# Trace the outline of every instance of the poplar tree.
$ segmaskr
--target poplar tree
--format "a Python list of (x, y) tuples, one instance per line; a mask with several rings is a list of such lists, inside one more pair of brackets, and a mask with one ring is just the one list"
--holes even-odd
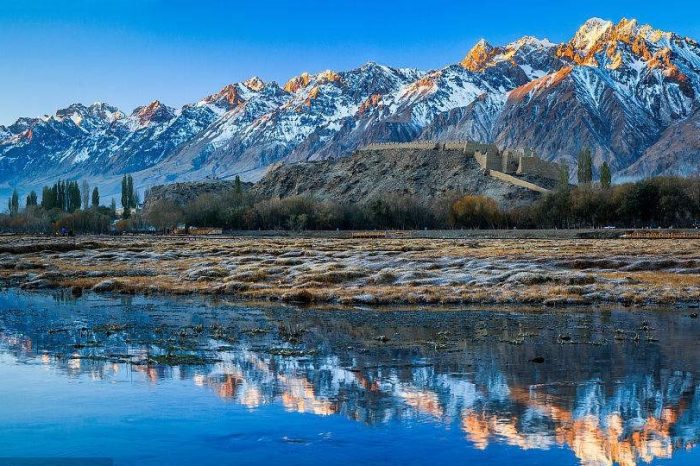
[(562, 190), (569, 188), (569, 169), (567, 164), (561, 163), (559, 166), (559, 176), (558, 183), (557, 187)]
[(54, 208), (55, 203), (51, 188), (45, 185), (42, 190), (42, 194), (41, 205), (45, 210), (50, 210)]
[(611, 184), (611, 178), (612, 176), (610, 168), (606, 160), (601, 166), (600, 175), (600, 180), (601, 186), (605, 189), (610, 188)]
[(8, 202), (8, 208), (10, 215), (15, 215), (18, 213), (19, 209), (19, 196), (17, 190), (15, 189), (11, 197)]
[(578, 157), (577, 176), (579, 184), (590, 184), (592, 181), (592, 170), (593, 166), (592, 161), (592, 154), (589, 148), (585, 148), (579, 153)]
[(53, 208), (57, 208), (62, 209), (63, 207), (62, 201), (59, 201), (58, 192), (58, 184), (56, 183), (51, 189), (51, 195), (53, 203), (52, 209)]
[(80, 187), (78, 181), (74, 181), (72, 184), (72, 188), (71, 192), (72, 196), (71, 201), (71, 212), (75, 211), (80, 209), (82, 205), (82, 197)]
[(129, 203), (129, 207), (134, 209), (137, 208), (138, 202), (138, 196), (134, 188), (133, 183), (133, 179), (131, 175), (128, 175), (127, 180), (127, 188)]
[(121, 204), (124, 210), (127, 210), (129, 207), (128, 190), (127, 175), (124, 175), (121, 182)]
[(66, 195), (65, 182), (59, 180), (56, 185), (56, 195), (57, 207), (62, 210), (66, 211), (67, 204), (66, 199)]
[(133, 179), (131, 175), (124, 175), (122, 179), (122, 185), (121, 202), (123, 209), (123, 218), (129, 218), (130, 214), (130, 210), (137, 207), (137, 197), (134, 191), (133, 183)]
[(91, 202), (92, 200), (92, 207), (95, 208), (99, 207), (100, 198), (99, 193), (98, 187), (96, 186), (93, 188)]
[(26, 207), (30, 207), (37, 206), (37, 195), (35, 191), (31, 191), (27, 197), (26, 202)]

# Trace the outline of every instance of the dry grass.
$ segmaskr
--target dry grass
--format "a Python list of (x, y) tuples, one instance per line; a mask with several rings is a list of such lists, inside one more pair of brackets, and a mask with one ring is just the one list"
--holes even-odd
[(190, 241), (168, 237), (51, 239), (35, 237), (4, 238), (4, 253), (0, 253), (0, 278), (14, 286), (42, 279), (41, 286), (78, 286), (88, 290), (105, 279), (114, 279), (114, 291), (125, 293), (230, 294), (245, 299), (262, 299), (312, 303), (325, 302), (374, 304), (411, 303), (429, 304), (470, 302), (487, 303), (541, 303), (559, 305), (602, 302), (665, 303), (700, 300), (700, 241), (646, 240), (488, 240), (380, 239), (204, 238)]

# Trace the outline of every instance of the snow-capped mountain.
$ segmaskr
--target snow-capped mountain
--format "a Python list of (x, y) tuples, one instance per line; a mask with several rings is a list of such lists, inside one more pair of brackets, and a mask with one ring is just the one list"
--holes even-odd
[(401, 69), (370, 63), (349, 71), (324, 71), (316, 74), (302, 73), (281, 86), (256, 77), (229, 85), (195, 103), (174, 109), (156, 100), (128, 114), (101, 102), (87, 107), (78, 103), (41, 118), (19, 118), (14, 124), (0, 127), (0, 182), (5, 187), (37, 188), (58, 178), (88, 177), (114, 186), (123, 173), (132, 173), (140, 187), (170, 181), (240, 177), (249, 180), (259, 179), (270, 165), (345, 156), (366, 143), (387, 141), (471, 139), (510, 148), (532, 147), (546, 159), (574, 162), (576, 154), (585, 146), (594, 150), (596, 167), (607, 160), (621, 178), (669, 174), (700, 174), (700, 159), (698, 115), (700, 107), (700, 46), (697, 41), (624, 19), (617, 23), (594, 18), (586, 22), (568, 42), (559, 44), (527, 36), (504, 46), (494, 46), (481, 39), (460, 62), (433, 71)]

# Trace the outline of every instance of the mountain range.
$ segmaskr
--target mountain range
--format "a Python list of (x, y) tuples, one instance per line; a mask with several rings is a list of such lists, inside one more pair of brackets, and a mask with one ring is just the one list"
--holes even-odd
[(625, 19), (616, 23), (595, 18), (586, 21), (568, 42), (558, 44), (528, 36), (504, 46), (495, 46), (482, 39), (459, 62), (431, 71), (385, 66), (370, 62), (354, 70), (299, 74), (283, 85), (252, 77), (176, 110), (156, 100), (127, 113), (105, 103), (76, 104), (39, 118), (21, 118), (9, 126), (0, 126), (0, 184), (5, 192), (11, 188), (36, 189), (59, 178), (85, 178), (105, 185), (107, 194), (116, 192), (120, 176), (131, 172), (138, 188), (178, 181), (240, 178), (253, 181), (260, 179), (271, 165), (342, 157), (371, 142), (423, 140), (471, 140), (496, 143), (501, 148), (532, 148), (544, 159), (567, 162), (573, 175), (576, 155), (583, 147), (592, 149), (596, 169), (607, 160), (618, 181), (660, 175), (700, 175), (700, 46), (695, 40)]

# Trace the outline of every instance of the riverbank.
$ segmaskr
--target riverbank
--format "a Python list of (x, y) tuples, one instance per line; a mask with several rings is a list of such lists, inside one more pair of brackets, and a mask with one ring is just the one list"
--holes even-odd
[(264, 237), (172, 237), (150, 236), (57, 238), (32, 236), (7, 236), (0, 242), (0, 278), (5, 285), (27, 289), (71, 288), (76, 295), (87, 291), (148, 294), (178, 294), (225, 295), (246, 300), (263, 300), (302, 303), (330, 303), (344, 305), (511, 303), (564, 306), (601, 303), (644, 304), (697, 304), (700, 300), (700, 239), (596, 239), (557, 237), (550, 239), (494, 239)]

